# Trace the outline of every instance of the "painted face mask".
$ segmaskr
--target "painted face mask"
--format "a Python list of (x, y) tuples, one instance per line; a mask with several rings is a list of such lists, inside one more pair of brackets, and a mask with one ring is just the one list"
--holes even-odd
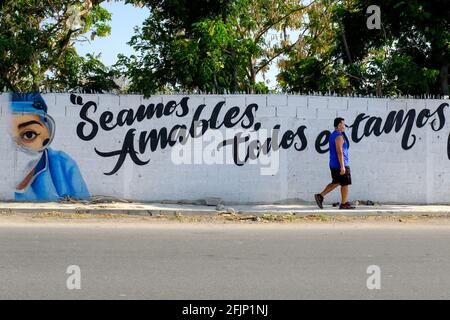
[[(22, 147), (17, 146), (15, 154), (16, 155), (15, 160), (15, 185), (20, 189), (24, 189), (19, 187), (21, 183), (25, 180), (26, 177), (30, 175), (35, 168), (39, 162), (43, 155), (43, 151), (36, 151)], [(27, 185), (23, 186), (26, 187)]]
[(32, 182), (33, 172), (41, 159), (44, 155), (44, 151), (48, 148), (53, 140), (55, 132), (55, 122), (39, 105), (33, 102), (25, 101), (16, 102), (12, 101), (12, 127), (11, 134), (16, 147), (15, 158), (15, 181), (18, 190), (23, 190)]

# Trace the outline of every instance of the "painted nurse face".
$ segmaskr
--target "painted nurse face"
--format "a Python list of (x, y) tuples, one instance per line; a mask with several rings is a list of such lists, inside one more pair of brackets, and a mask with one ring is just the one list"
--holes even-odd
[(12, 120), (12, 132), (14, 139), (15, 143), (20, 146), (36, 151), (43, 150), (47, 146), (50, 141), (50, 135), (49, 130), (47, 126), (43, 121), (39, 115), (33, 114), (19, 114), (17, 115), (13, 115)]

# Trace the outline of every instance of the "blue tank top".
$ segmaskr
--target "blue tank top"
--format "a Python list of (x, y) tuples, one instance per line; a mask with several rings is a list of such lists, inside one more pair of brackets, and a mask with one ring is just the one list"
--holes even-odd
[(340, 168), (340, 164), (337, 153), (335, 139), (339, 136), (343, 136), (344, 138), (343, 150), (344, 166), (349, 166), (348, 153), (348, 145), (342, 132), (341, 132), (336, 131), (332, 132), (329, 138), (330, 156), (330, 160), (329, 164), (330, 168), (334, 169), (338, 169)]

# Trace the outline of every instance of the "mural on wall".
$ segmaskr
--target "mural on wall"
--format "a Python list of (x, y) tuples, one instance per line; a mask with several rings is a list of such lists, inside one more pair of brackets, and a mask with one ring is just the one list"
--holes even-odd
[[(286, 192), (311, 192), (301, 181), (316, 173), (316, 163), (327, 156), (331, 120), (324, 117), (339, 115), (340, 110), (330, 110), (320, 118), (317, 113), (309, 119), (298, 116), (298, 110), (318, 108), (309, 106), (310, 97), (300, 97), (308, 102), (300, 107), (293, 102), (279, 107), (268, 103), (265, 97), (232, 97), (184, 96), (155, 96), (145, 100), (140, 96), (130, 96), (62, 94), (29, 94), (9, 94), (8, 99), (9, 107), (3, 103), (0, 118), (8, 124), (0, 127), (9, 130), (14, 151), (0, 161), (15, 168), (4, 172), (11, 180), (14, 174), (15, 181), (0, 189), (1, 194), (20, 201), (56, 201), (68, 197), (76, 199), (89, 199), (91, 194), (113, 196), (142, 201), (164, 200), (168, 197), (182, 199), (186, 196), (180, 191), (169, 193), (171, 186), (178, 185), (180, 190), (189, 190), (189, 197), (200, 198), (207, 194), (221, 196), (227, 192), (240, 201), (243, 196), (233, 194), (243, 192), (237, 186), (241, 177), (247, 182), (286, 186)], [(381, 146), (388, 145), (390, 154), (412, 150), (411, 159), (422, 154), (425, 146), (430, 154), (438, 154), (439, 158), (429, 158), (427, 171), (416, 176), (429, 184), (429, 190), (437, 189), (441, 179), (445, 184), (448, 168), (439, 164), (437, 171), (431, 168), (434, 162), (450, 159), (450, 135), (445, 142), (441, 133), (448, 128), (448, 101), (431, 101), (416, 103), (412, 107), (388, 108), (388, 100), (380, 100), (380, 108), (359, 108), (361, 112), (343, 108), (347, 114), (348, 133), (347, 142), (365, 152), (355, 153), (355, 157), (377, 159), (383, 157), (364, 146), (365, 139), (374, 138), (370, 144), (379, 139)], [(231, 164), (226, 170), (216, 167), (225, 163), (196, 163), (195, 159), (189, 163), (173, 161), (178, 148), (188, 141), (187, 147), (208, 149), (201, 143), (211, 145), (213, 151), (225, 151), (226, 164)], [(273, 163), (276, 171), (246, 170), (252, 164), (258, 164), (259, 170), (270, 163), (259, 161), (267, 155)], [(258, 191), (248, 196), (249, 200), (277, 192), (270, 189), (260, 196)], [(215, 177), (207, 181), (212, 187), (196, 188), (196, 184), (203, 186), (203, 177)], [(323, 98), (327, 105), (319, 107), (324, 111), (334, 98)], [(375, 177), (383, 175), (376, 165), (372, 170)], [(278, 151), (286, 151), (287, 157), (279, 158)], [(404, 179), (394, 162), (399, 181)], [(272, 116), (267, 110), (276, 107), (276, 112)], [(210, 133), (216, 133), (214, 141), (208, 139)], [(191, 165), (213, 165), (209, 168)], [(290, 111), (280, 116), (279, 110)], [(182, 168), (175, 168), (179, 164), (187, 165)], [(431, 177), (436, 174), (434, 185)], [(255, 175), (270, 177), (263, 179)], [(378, 112), (374, 116), (369, 111)], [(227, 181), (221, 184), (215, 181)]]
[[(138, 132), (134, 127), (137, 123), (174, 114), (179, 118), (184, 118), (189, 114), (190, 110), (188, 103), (190, 97), (185, 97), (178, 101), (173, 100), (166, 103), (140, 105), (137, 109), (131, 108), (118, 110), (116, 114), (111, 111), (102, 111), (99, 116), (97, 104), (93, 101), (84, 102), (81, 96), (71, 95), (71, 102), (80, 106), (80, 121), (77, 127), (77, 136), (84, 141), (93, 141), (101, 130), (109, 132), (121, 127), (129, 127), (121, 146), (118, 150), (105, 151), (94, 148), (95, 152), (101, 157), (108, 158), (112, 157), (117, 159), (116, 164), (112, 170), (104, 175), (112, 175), (120, 170), (128, 156), (136, 165), (141, 166), (149, 164), (151, 159), (141, 157), (149, 150), (154, 153), (158, 148), (163, 149), (173, 146), (178, 143), (184, 143), (189, 138), (197, 138), (203, 135), (209, 130), (213, 130), (239, 127), (256, 132), (263, 128), (262, 123), (256, 121), (259, 107), (256, 103), (242, 107), (238, 106), (230, 106), (225, 113), (220, 116), (221, 109), (225, 106), (225, 101), (219, 102), (213, 109), (209, 118), (203, 118), (202, 113), (207, 105), (202, 104), (196, 107), (189, 125), (178, 124), (170, 128), (164, 127), (159, 130), (155, 129)], [(385, 118), (359, 113), (354, 120), (348, 118), (348, 126), (351, 130), (350, 140), (345, 136), (347, 142), (359, 143), (365, 138), (372, 136), (378, 136), (402, 132), (401, 148), (406, 151), (412, 149), (416, 143), (417, 139), (416, 135), (412, 133), (414, 128), (421, 129), (429, 125), (434, 132), (439, 132), (444, 128), (446, 121), (445, 112), (449, 104), (441, 103), (434, 111), (427, 108), (420, 110), (411, 109), (406, 112), (402, 110), (390, 111)], [(308, 145), (308, 141), (305, 132), (309, 128), (305, 125), (299, 125), (297, 129), (281, 132), (281, 124), (276, 124), (272, 129), (273, 134), (264, 141), (250, 141), (250, 135), (244, 136), (238, 135), (219, 143), (217, 147), (232, 147), (234, 162), (237, 166), (244, 166), (249, 160), (279, 149), (289, 149), (293, 147), (298, 152), (305, 151)], [(328, 140), (331, 133), (328, 129), (318, 134), (315, 140), (315, 149), (317, 153), (324, 154), (328, 152)], [(244, 148), (245, 154), (239, 154), (239, 145), (252, 146), (254, 150)], [(447, 156), (450, 161), (450, 134), (447, 145)]]
[(75, 161), (63, 151), (54, 150), (50, 147), (55, 136), (56, 124), (52, 117), (47, 112), (47, 105), (40, 94), (17, 94), (12, 94), (10, 103), (11, 119), (11, 134), (15, 147), (15, 199), (26, 201), (55, 201), (65, 197), (71, 197), (79, 199), (89, 198), (89, 191)]
[[(402, 131), (402, 136), (401, 145), (402, 149), (406, 151), (413, 148), (417, 141), (416, 135), (412, 133), (415, 126), (418, 129), (424, 128), (428, 123), (434, 132), (440, 132), (444, 127), (446, 122), (445, 111), (449, 104), (447, 103), (442, 103), (433, 111), (427, 108), (422, 109), (418, 113), (415, 109), (411, 109), (406, 112), (404, 110), (390, 111), (384, 120), (382, 117), (371, 116), (364, 113), (359, 113), (353, 122), (348, 128), (352, 129), (351, 134), (351, 140), (355, 143), (359, 143), (365, 138), (372, 136), (378, 137), (393, 132), (397, 133)], [(328, 152), (328, 140), (331, 133), (328, 129), (319, 134), (316, 140), (316, 152), (323, 154)], [(450, 161), (450, 136), (449, 134), (447, 145), (447, 156)], [(347, 144), (349, 141), (346, 136)]]
[[(189, 102), (190, 97), (184, 97), (179, 101), (171, 100), (166, 103), (152, 103), (148, 105), (141, 105), (137, 108), (119, 109), (116, 114), (110, 111), (102, 111), (96, 121), (94, 117), (98, 110), (97, 104), (93, 101), (84, 102), (81, 96), (71, 95), (71, 102), (80, 106), (80, 121), (77, 127), (77, 136), (84, 141), (93, 141), (101, 131), (110, 132), (122, 127), (128, 127), (121, 148), (111, 151), (102, 151), (95, 147), (95, 152), (101, 157), (108, 158), (113, 157), (117, 158), (116, 164), (112, 170), (104, 175), (113, 175), (120, 170), (128, 156), (136, 165), (143, 166), (149, 164), (151, 159), (142, 157), (148, 151), (155, 152), (159, 147), (161, 150), (172, 147), (178, 143), (183, 144), (192, 139), (203, 137), (208, 130), (231, 129), (238, 127), (242, 129), (257, 132), (262, 128), (262, 123), (256, 121), (256, 116), (259, 106), (253, 102), (244, 107), (238, 106), (227, 107), (224, 100), (212, 107), (212, 112), (209, 118), (204, 118), (203, 113), (207, 106), (203, 104), (196, 107), (188, 124), (176, 124), (171, 128), (163, 127), (159, 130), (155, 129), (138, 132), (134, 126), (142, 122), (174, 115), (180, 119), (186, 118), (190, 113)], [(252, 143), (249, 137), (242, 137), (238, 134), (231, 139), (223, 141), (217, 144), (217, 149), (228, 146), (233, 149), (234, 165), (243, 166), (250, 158), (255, 159), (264, 154), (268, 154), (273, 150), (294, 148), (298, 151), (304, 151), (307, 146), (307, 140), (305, 134), (306, 126), (302, 125), (294, 130), (287, 130), (281, 134), (281, 125), (277, 124), (272, 129), (273, 134), (264, 141), (257, 140)], [(239, 144), (250, 143), (255, 150), (247, 150), (245, 155), (238, 155)]]

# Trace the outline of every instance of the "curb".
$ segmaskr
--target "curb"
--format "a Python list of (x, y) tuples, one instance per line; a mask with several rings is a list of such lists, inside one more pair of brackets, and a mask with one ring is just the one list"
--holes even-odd
[(265, 216), (279, 216), (290, 215), (302, 217), (315, 216), (328, 216), (371, 217), (410, 216), (435, 217), (446, 217), (450, 218), (450, 206), (440, 210), (427, 210), (426, 206), (420, 208), (420, 210), (379, 208), (368, 208), (364, 207), (360, 209), (350, 210), (328, 209), (278, 210), (237, 210), (226, 208), (222, 210), (208, 209), (197, 209), (151, 208), (135, 208), (131, 206), (127, 208), (91, 208), (88, 206), (78, 206), (74, 205), (69, 207), (62, 206), (58, 207), (52, 206), (37, 206), (23, 204), (22, 206), (0, 206), (0, 212), (8, 214), (41, 214), (45, 213), (80, 214), (100, 215), (109, 214), (122, 215), (145, 216), (151, 217), (155, 216), (215, 216), (234, 215), (243, 217), (248, 216), (260, 217)]

